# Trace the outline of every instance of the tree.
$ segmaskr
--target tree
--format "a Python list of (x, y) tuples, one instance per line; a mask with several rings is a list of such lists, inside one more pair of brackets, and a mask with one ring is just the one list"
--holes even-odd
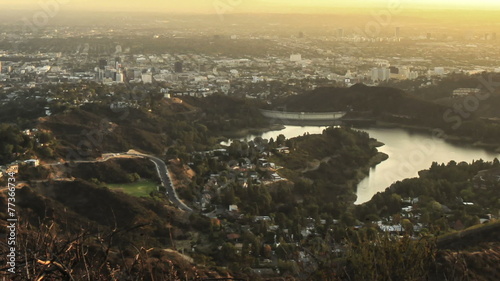
[(51, 140), (52, 139), (49, 133), (45, 132), (43, 132), (39, 134), (38, 138), (40, 143), (45, 144), (45, 143), (49, 143)]
[(398, 214), (394, 214), (392, 217), (392, 223), (395, 224), (400, 224), (401, 222), (401, 216), (398, 212)]
[(475, 193), (472, 190), (472, 188), (468, 188), (461, 191), (460, 192), (460, 196), (461, 196), (463, 200), (470, 201), (475, 197)]
[(221, 199), (221, 203), (226, 206), (228, 206), (234, 204), (236, 200), (235, 192), (233, 188), (231, 186), (227, 186), (225, 190)]
[(433, 201), (430, 203), (430, 207), (433, 212), (442, 212), (442, 206), (439, 202), (435, 201)]
[(346, 254), (347, 268), (342, 273), (346, 275), (341, 280), (425, 280), (429, 273), (434, 260), (435, 244), (425, 239), (414, 241), (408, 236), (395, 240), (391, 237), (383, 235), (374, 240), (361, 236), (357, 242), (353, 241), (349, 241)]
[(232, 156), (235, 157), (241, 157), (242, 153), (242, 143), (239, 141), (233, 141), (230, 145), (228, 149), (228, 153)]
[(347, 211), (343, 214), (342, 214), (340, 219), (342, 224), (344, 224), (346, 226), (354, 226), (356, 223), (356, 219), (353, 215), (353, 214)]
[(263, 256), (268, 259), (272, 257), (272, 249), (270, 245), (269, 244), (265, 244), (263, 248)]
[(401, 221), (401, 225), (402, 225), (404, 229), (407, 234), (412, 235), (413, 233), (413, 225), (409, 219), (404, 219)]
[(221, 260), (226, 262), (236, 261), (237, 259), (236, 249), (232, 243), (227, 242), (223, 244), (220, 252)]
[(51, 158), (53, 157), (53, 153), (54, 153), (52, 149), (49, 147), (45, 146), (39, 149), (39, 151), (40, 155), (44, 158)]
[(286, 138), (283, 134), (279, 134), (276, 140), (276, 142), (277, 146), (281, 146), (285, 144)]

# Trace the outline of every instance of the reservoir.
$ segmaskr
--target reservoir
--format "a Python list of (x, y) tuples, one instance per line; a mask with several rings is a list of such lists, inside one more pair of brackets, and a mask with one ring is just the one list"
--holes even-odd
[[(453, 160), (458, 163), (463, 161), (468, 162), (481, 159), (485, 161), (492, 161), (495, 157), (500, 158), (500, 154), (488, 151), (484, 149), (465, 145), (458, 145), (447, 142), (440, 138), (427, 133), (417, 132), (411, 132), (405, 129), (391, 128), (369, 128), (358, 130), (366, 132), (372, 137), (385, 144), (384, 146), (378, 147), (378, 151), (388, 154), (389, 158), (370, 170), (369, 175), (360, 182), (357, 187), (357, 200), (354, 204), (360, 204), (370, 200), (373, 195), (384, 190), (394, 182), (418, 176), (418, 171), (427, 169), (431, 166), (432, 162), (447, 163)], [(303, 135), (304, 133), (315, 134), (320, 134), (328, 126), (286, 126), (285, 129), (266, 132), (260, 135), (249, 135), (241, 140), (251, 140), (258, 136), (267, 139), (272, 138), (276, 140), (277, 135), (283, 134), (287, 138), (291, 138)]]

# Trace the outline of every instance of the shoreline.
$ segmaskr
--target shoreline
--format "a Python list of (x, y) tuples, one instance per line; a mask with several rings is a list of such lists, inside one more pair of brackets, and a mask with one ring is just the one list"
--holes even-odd
[[(440, 138), (449, 143), (459, 145), (465, 145), (484, 149), (489, 152), (500, 153), (500, 142), (496, 143), (488, 143), (469, 137), (446, 134), (442, 129), (422, 126), (408, 125), (377, 120), (376, 122), (368, 126), (348, 126), (355, 129), (383, 128), (408, 130), (411, 132), (416, 132), (429, 134), (436, 138)], [(222, 133), (222, 141), (226, 141), (229, 139), (240, 139), (248, 136), (249, 135), (257, 135), (272, 131), (283, 130), (287, 125), (275, 123), (266, 127), (241, 129), (236, 131), (228, 131)], [(375, 147), (379, 147), (385, 145), (379, 141)], [(301, 124), (304, 126), (315, 126), (313, 125)], [(439, 133), (435, 132), (439, 129)]]
[(265, 133), (271, 131), (281, 130), (285, 128), (285, 125), (279, 124), (270, 124), (270, 125), (266, 127), (256, 128), (250, 128), (242, 129), (235, 131), (228, 131), (221, 133), (221, 136), (226, 139), (223, 141), (227, 141), (229, 139), (239, 139), (244, 138), (250, 135), (256, 135)]
[[(412, 131), (416, 132), (425, 133), (432, 135), (436, 138), (440, 138), (447, 142), (454, 144), (463, 145), (468, 145), (472, 147), (482, 148), (489, 152), (500, 153), (500, 142), (496, 143), (487, 143), (470, 137), (466, 137), (446, 134), (443, 130), (439, 128), (435, 128), (420, 126), (405, 125), (401, 124), (382, 121), (378, 121), (373, 125), (369, 127), (374, 128), (384, 128), (403, 129)], [(438, 130), (443, 133), (437, 134), (435, 130)]]
[(354, 196), (354, 201), (350, 202), (352, 203), (352, 207), (357, 205), (355, 203), (358, 199), (357, 192), (358, 194), (358, 186), (360, 182), (370, 175), (370, 169), (387, 160), (390, 157), (385, 153), (381, 152), (377, 152), (373, 157), (371, 157), (365, 165), (356, 169), (356, 174), (355, 178), (347, 182), (346, 184), (348, 184), (353, 196)]

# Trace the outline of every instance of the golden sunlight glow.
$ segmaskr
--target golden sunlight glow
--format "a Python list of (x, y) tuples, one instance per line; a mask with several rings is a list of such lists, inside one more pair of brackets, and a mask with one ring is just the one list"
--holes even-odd
[(290, 12), (333, 12), (337, 9), (344, 9), (348, 8), (355, 9), (363, 8), (361, 9), (380, 7), (386, 7), (390, 5), (399, 5), (402, 9), (423, 8), (440, 8), (479, 9), (483, 10), (500, 9), (500, 0), (353, 0), (349, 1), (341, 0), (186, 0), (182, 1), (168, 0), (145, 0), (139, 1), (119, 0), (2, 0), (2, 9), (37, 9), (42, 5), (51, 5), (54, 3), (59, 3), (58, 5), (67, 9), (78, 10), (133, 11), (151, 11), (171, 13), (173, 12), (192, 13), (216, 13), (217, 10), (232, 13), (261, 12), (283, 13)]

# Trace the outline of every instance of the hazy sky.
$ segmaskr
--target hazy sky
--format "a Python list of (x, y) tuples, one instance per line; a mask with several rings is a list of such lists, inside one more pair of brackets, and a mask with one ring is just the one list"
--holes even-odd
[(41, 9), (41, 4), (51, 5), (58, 2), (59, 9), (76, 10), (95, 10), (134, 11), (151, 11), (171, 13), (175, 12), (192, 13), (235, 13), (258, 12), (334, 12), (336, 8), (374, 8), (378, 9), (400, 4), (402, 8), (426, 8), (437, 7), (441, 8), (482, 9), (500, 9), (500, 0), (349, 0), (236, 0), (141, 0), (30, 0), (1, 0), (1, 9), (24, 9), (37, 10)]

